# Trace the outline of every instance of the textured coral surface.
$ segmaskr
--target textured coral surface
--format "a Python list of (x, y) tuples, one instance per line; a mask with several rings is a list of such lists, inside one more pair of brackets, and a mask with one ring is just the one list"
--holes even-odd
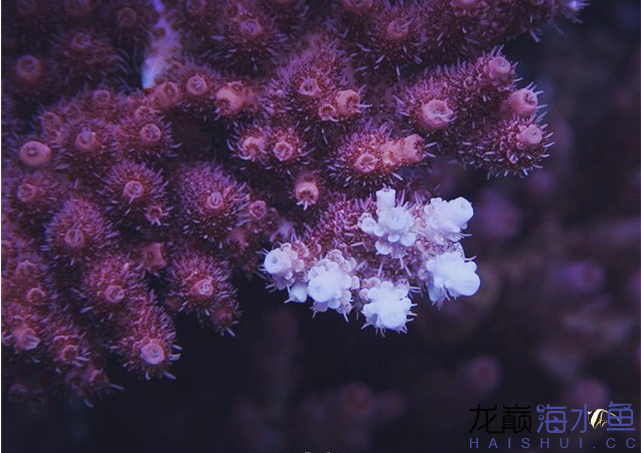
[[(540, 48), (519, 42), (502, 50), (497, 47), (520, 35), (539, 36), (539, 27), (573, 19), (580, 1), (452, 1), (398, 3), (270, 1), (216, 2), (3, 2), (3, 384), (10, 398), (36, 400), (48, 393), (74, 394), (99, 407), (90, 411), (75, 402), (48, 402), (32, 416), (22, 407), (3, 402), (14, 419), (8, 444), (19, 450), (97, 448), (98, 439), (117, 449), (120, 442), (140, 451), (206, 446), (213, 451), (275, 451), (282, 448), (395, 450), (421, 444), (453, 450), (467, 434), (469, 409), (479, 403), (581, 403), (633, 402), (638, 365), (638, 231), (638, 109), (638, 59), (632, 63), (635, 7), (596, 5), (583, 33), (564, 25), (565, 38), (549, 29)], [(41, 428), (39, 439), (22, 437), (21, 419)], [(282, 300), (310, 304), (316, 319), (298, 305), (268, 310)], [(95, 396), (123, 384), (130, 390), (99, 401)], [(550, 127), (541, 123), (541, 102), (551, 103)], [(175, 375), (180, 379), (138, 383), (135, 379)], [(555, 132), (551, 158), (537, 169), (551, 142), (549, 131)], [(479, 291), (474, 298), (448, 302)]]
[(345, 317), (361, 317), (378, 331), (406, 332), (415, 304), (428, 298), (435, 304), (476, 293), (481, 281), (459, 242), (474, 211), (468, 199), (439, 199), (425, 176), (439, 158), (486, 170), (491, 175), (527, 175), (547, 153), (550, 135), (542, 123), (535, 87), (521, 83), (512, 64), (496, 46), (524, 33), (536, 37), (542, 24), (575, 19), (583, 3), (561, 0), (538, 2), (435, 1), (399, 3), (349, 1), (306, 4), (302, 1), (15, 1), (4, 2), (3, 81), (3, 349), (10, 395), (19, 399), (37, 398), (43, 391), (71, 392), (87, 400), (115, 386), (103, 371), (110, 357), (147, 379), (156, 376), (173, 377), (168, 368), (180, 355), (172, 317), (190, 313), (219, 332), (232, 334), (240, 312), (232, 275), (248, 278), (262, 270), (270, 288), (289, 291), (288, 301), (311, 301), (314, 314), (332, 309)]

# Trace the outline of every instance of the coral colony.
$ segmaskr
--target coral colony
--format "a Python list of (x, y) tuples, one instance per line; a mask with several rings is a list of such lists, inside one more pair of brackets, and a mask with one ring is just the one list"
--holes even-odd
[(444, 201), (424, 179), (438, 158), (485, 170), (491, 175), (525, 175), (545, 158), (551, 142), (541, 117), (535, 88), (518, 80), (515, 63), (508, 61), (498, 46), (524, 33), (536, 38), (543, 24), (574, 19), (584, 3), (574, 0), (436, 0), (397, 2), (362, 0), (307, 2), (300, 0), (168, 1), (16, 0), (3, 2), (3, 43), (2, 356), (9, 395), (26, 400), (50, 390), (89, 398), (113, 387), (104, 370), (110, 356), (141, 377), (172, 377), (168, 367), (180, 356), (172, 318), (179, 313), (192, 314), (221, 333), (231, 333), (241, 314), (231, 276), (259, 274), (289, 302), (310, 304), (314, 314), (333, 310), (381, 333), (406, 331), (414, 306), (428, 299), (434, 304), (477, 293), (480, 283), (475, 264), (459, 244), (474, 210), (464, 197)]

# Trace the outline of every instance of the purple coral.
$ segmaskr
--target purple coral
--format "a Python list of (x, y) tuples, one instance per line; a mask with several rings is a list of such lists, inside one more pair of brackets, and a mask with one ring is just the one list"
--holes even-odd
[[(358, 311), (378, 330), (404, 331), (421, 290), (437, 305), (448, 299), (474, 294), (480, 285), (475, 264), (466, 257), (460, 243), (473, 210), (463, 197), (448, 202), (435, 196), (423, 177), (438, 158), (448, 158), (498, 174), (525, 174), (538, 166), (550, 145), (534, 90), (517, 86), (515, 67), (496, 47), (521, 34), (537, 35), (542, 24), (575, 18), (583, 3), (558, 0), (531, 2), (439, 1), (398, 3), (341, 1), (321, 5), (302, 2), (228, 1), (218, 3), (170, 0), (145, 3), (133, 0), (106, 4), (94, 2), (6, 2), (17, 21), (3, 30), (5, 55), (12, 61), (2, 100), (13, 107), (3, 117), (12, 130), (3, 136), (4, 281), (9, 289), (3, 298), (4, 357), (26, 399), (30, 395), (28, 375), (37, 375), (45, 387), (89, 397), (110, 387), (102, 369), (112, 354), (127, 368), (144, 377), (169, 376), (168, 367), (177, 357), (172, 312), (194, 312), (222, 332), (229, 332), (240, 314), (231, 280), (233, 270), (245, 278), (262, 270), (274, 287), (289, 290), (290, 300), (312, 299), (314, 313), (334, 309), (346, 317)], [(39, 262), (40, 278), (26, 281), (17, 270), (23, 263)], [(261, 269), (258, 252), (269, 251)]]

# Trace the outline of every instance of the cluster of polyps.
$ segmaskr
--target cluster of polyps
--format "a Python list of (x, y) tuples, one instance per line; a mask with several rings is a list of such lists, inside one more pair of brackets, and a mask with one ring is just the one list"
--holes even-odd
[[(460, 198), (450, 201), (434, 198), (425, 203), (398, 203), (394, 189), (383, 189), (376, 192), (376, 212), (368, 212), (366, 202), (357, 225), (359, 234), (349, 233), (335, 240), (334, 248), (322, 256), (322, 250), (311, 241), (302, 240), (284, 244), (268, 253), (264, 262), (264, 269), (276, 289), (288, 289), (290, 301), (303, 303), (311, 298), (314, 313), (335, 310), (346, 317), (355, 308), (365, 317), (365, 327), (370, 325), (380, 330), (405, 331), (407, 323), (413, 315), (410, 294), (425, 288), (431, 302), (439, 305), (445, 300), (475, 294), (480, 285), (475, 263), (465, 257), (460, 241), (464, 236), (463, 232), (473, 214), (472, 206), (466, 199)], [(321, 256), (314, 256), (309, 250), (320, 250)]]

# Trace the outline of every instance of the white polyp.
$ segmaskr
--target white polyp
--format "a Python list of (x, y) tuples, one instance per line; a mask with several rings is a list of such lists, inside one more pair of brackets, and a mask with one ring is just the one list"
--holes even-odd
[(396, 191), (393, 189), (386, 188), (376, 192), (377, 204), (377, 209), (382, 210), (394, 208), (395, 204)]
[(412, 233), (406, 233), (400, 237), (400, 244), (405, 247), (411, 247), (415, 243), (417, 238), (416, 234)]
[(361, 216), (360, 221), (360, 226), (361, 230), (367, 234), (373, 234), (379, 228), (377, 223), (370, 214), (366, 213)]
[(285, 276), (292, 271), (292, 263), (290, 258), (287, 253), (279, 249), (276, 249), (269, 252), (265, 258), (264, 265), (266, 271), (270, 274), (274, 276)]
[(426, 266), (427, 271), (431, 274), (431, 278), (427, 286), (429, 298), (434, 303), (441, 303), (445, 298), (449, 297), (456, 298), (460, 296), (470, 296), (476, 293), (480, 286), (480, 280), (476, 272), (477, 267), (475, 263), (465, 259), (461, 251), (455, 251), (451, 252), (446, 252), (427, 261)]
[(411, 302), (408, 296), (409, 288), (405, 285), (395, 285), (388, 281), (383, 281), (376, 286), (360, 292), (361, 296), (370, 301), (362, 307), (362, 312), (366, 319), (366, 325), (371, 325), (378, 329), (387, 329), (399, 332), (405, 330), (405, 325), (409, 321), (408, 317), (412, 306)]
[(425, 225), (423, 233), (429, 240), (438, 244), (442, 244), (446, 241), (458, 242), (462, 236), (461, 231), (467, 227), (467, 223), (473, 215), (473, 209), (471, 203), (464, 198), (460, 197), (451, 201), (445, 201), (440, 198), (434, 198), (429, 203), (424, 206), (423, 211), (425, 215)]
[(388, 329), (397, 331), (401, 329), (407, 322), (407, 318), (405, 314), (402, 310), (396, 309), (394, 307), (384, 306), (380, 310), (378, 314), (378, 318), (380, 326)]
[(396, 258), (403, 257), (406, 252), (402, 249), (413, 246), (417, 238), (415, 229), (416, 219), (407, 207), (403, 206), (396, 206), (395, 191), (391, 189), (383, 189), (376, 192), (377, 200), (377, 212), (378, 220), (374, 219), (370, 213), (366, 213), (362, 214), (359, 222), (360, 229), (366, 234), (379, 238), (375, 243), (375, 248), (378, 255), (390, 255)]
[(317, 276), (310, 280), (307, 290), (309, 295), (315, 302), (322, 303), (328, 303), (331, 309), (335, 302), (337, 302), (341, 295), (341, 289), (339, 280), (342, 276), (338, 273), (325, 270), (319, 270)]
[(289, 297), (288, 301), (299, 303), (304, 303), (307, 299), (308, 296), (307, 291), (307, 287), (303, 282), (298, 282), (288, 288)]
[(383, 241), (380, 240), (375, 243), (375, 247), (378, 254), (383, 255), (389, 255), (392, 253), (393, 249), (392, 245), (390, 243)]
[(465, 229), (467, 227), (467, 223), (472, 217), (474, 212), (471, 203), (463, 197), (459, 197), (454, 200), (452, 200), (447, 203), (448, 207), (448, 213), (451, 220), (454, 223), (461, 229)]
[(379, 223), (383, 229), (390, 233), (395, 233), (400, 234), (408, 232), (414, 223), (414, 217), (403, 207), (394, 207), (382, 211), (379, 216)]
[(324, 312), (328, 309), (333, 309), (342, 314), (347, 314), (352, 308), (351, 302), (352, 298), (351, 290), (358, 288), (359, 284), (358, 278), (352, 275), (355, 266), (355, 262), (346, 260), (340, 251), (335, 250), (328, 253), (326, 257), (318, 262), (310, 270), (307, 275), (309, 282), (307, 286), (307, 294), (314, 300), (312, 309), (316, 312)]

